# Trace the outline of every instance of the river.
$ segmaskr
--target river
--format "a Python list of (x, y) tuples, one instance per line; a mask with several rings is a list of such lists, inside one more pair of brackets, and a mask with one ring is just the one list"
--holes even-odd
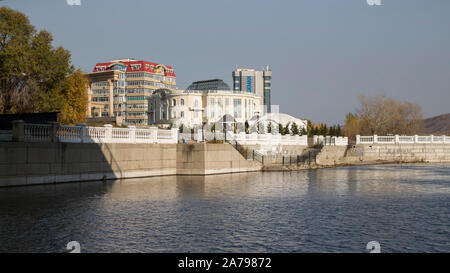
[(0, 189), (0, 252), (61, 252), (69, 241), (79, 241), (82, 252), (364, 252), (369, 241), (380, 242), (382, 252), (450, 252), (450, 164), (405, 164), (348, 167), (291, 172), (269, 172), (217, 175), (204, 177), (181, 176), (159, 177), (101, 182), (89, 182)]

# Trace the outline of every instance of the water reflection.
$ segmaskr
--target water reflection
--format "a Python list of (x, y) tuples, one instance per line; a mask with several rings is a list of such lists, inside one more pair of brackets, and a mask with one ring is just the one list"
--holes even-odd
[(247, 173), (206, 176), (177, 176), (122, 180), (104, 183), (98, 182), (0, 189), (0, 252), (50, 252), (59, 251), (71, 240), (79, 240), (85, 252), (308, 252), (364, 252), (365, 243), (375, 239), (381, 241), (383, 251), (450, 251), (449, 231), (450, 171), (449, 165), (391, 165), (367, 166), (292, 172)]

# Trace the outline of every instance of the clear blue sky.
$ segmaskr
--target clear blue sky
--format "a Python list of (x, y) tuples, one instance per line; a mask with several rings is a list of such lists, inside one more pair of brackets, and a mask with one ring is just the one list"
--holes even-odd
[(129, 57), (167, 64), (174, 66), (179, 88), (185, 88), (192, 81), (214, 78), (221, 78), (231, 85), (231, 73), (235, 66), (259, 69), (269, 64), (273, 72), (272, 103), (280, 105), (280, 111), (299, 117), (332, 124), (343, 122), (346, 113), (354, 111), (357, 106), (356, 94), (361, 93), (376, 93), (381, 91), (397, 99), (411, 101), (422, 105), (425, 117), (450, 112), (450, 0), (382, 0), (382, 6), (370, 6), (363, 0), (180, 0), (160, 1), (138, 0), (81, 0), (81, 6), (68, 6), (65, 0), (2, 0), (0, 5), (5, 5), (25, 13), (38, 29), (45, 29), (53, 33), (55, 45), (61, 45), (71, 51), (74, 65), (86, 71), (91, 71), (96, 62), (107, 61), (114, 58)]

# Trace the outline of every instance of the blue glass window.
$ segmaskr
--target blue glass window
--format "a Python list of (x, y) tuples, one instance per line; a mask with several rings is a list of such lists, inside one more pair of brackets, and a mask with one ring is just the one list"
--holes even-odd
[(248, 92), (252, 92), (252, 78), (251, 76), (247, 76), (247, 87), (246, 91)]

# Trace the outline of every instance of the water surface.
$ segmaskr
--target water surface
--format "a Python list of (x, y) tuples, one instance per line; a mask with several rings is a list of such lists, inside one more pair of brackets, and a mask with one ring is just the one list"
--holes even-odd
[(365, 252), (367, 241), (380, 241), (382, 252), (450, 252), (450, 165), (411, 164), (350, 167), (293, 172), (277, 172), (218, 175), (205, 177), (173, 176), (106, 182), (92, 182), (0, 189), (0, 252), (59, 252), (72, 240), (80, 241), (82, 252)]

